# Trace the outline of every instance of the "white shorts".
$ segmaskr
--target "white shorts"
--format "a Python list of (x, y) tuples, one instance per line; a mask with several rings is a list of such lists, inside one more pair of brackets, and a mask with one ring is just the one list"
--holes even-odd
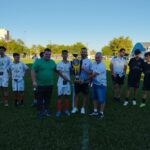
[(18, 81), (13, 79), (12, 82), (12, 90), (15, 91), (24, 91), (24, 80), (20, 80)]
[(0, 77), (0, 87), (8, 87), (8, 78), (4, 77)]
[(70, 85), (68, 86), (58, 86), (58, 96), (65, 95), (70, 95), (71, 94), (71, 90)]

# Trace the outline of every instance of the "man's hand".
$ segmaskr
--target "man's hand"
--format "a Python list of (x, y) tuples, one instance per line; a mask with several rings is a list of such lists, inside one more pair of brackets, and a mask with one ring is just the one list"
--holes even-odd
[(35, 81), (32, 83), (34, 88), (38, 87), (37, 86), (37, 82)]

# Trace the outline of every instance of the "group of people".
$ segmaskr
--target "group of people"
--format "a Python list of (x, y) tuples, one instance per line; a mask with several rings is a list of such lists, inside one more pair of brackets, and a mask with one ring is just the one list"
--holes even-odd
[[(106, 101), (107, 78), (106, 75), (106, 67), (102, 60), (102, 55), (99, 51), (95, 55), (95, 60), (93, 63), (88, 57), (87, 48), (82, 47), (80, 52), (81, 58), (79, 62), (79, 79), (77, 80), (72, 79), (71, 74), (74, 75), (75, 71), (72, 62), (68, 61), (68, 50), (62, 50), (62, 60), (56, 64), (51, 58), (51, 51), (48, 47), (40, 54), (40, 58), (36, 58), (32, 66), (31, 73), (32, 83), (34, 90), (34, 97), (35, 95), (34, 105), (36, 102), (37, 110), (37, 116), (40, 118), (51, 115), (49, 107), (53, 89), (54, 83), (54, 78), (58, 73), (57, 90), (57, 96), (58, 94), (56, 105), (57, 110), (55, 116), (60, 117), (64, 111), (65, 116), (70, 116), (71, 113), (74, 114), (80, 110), (80, 114), (86, 114), (87, 112), (86, 108), (90, 93), (89, 89), (91, 88), (92, 93), (93, 107), (93, 111), (88, 115), (92, 116), (96, 116), (99, 118), (103, 118)], [(24, 80), (24, 76), (28, 66), (21, 62), (20, 61), (20, 56), (17, 52), (13, 54), (14, 60), (15, 61), (11, 62), (10, 58), (5, 54), (6, 48), (0, 45), (0, 86), (2, 90), (3, 101), (5, 106), (8, 106), (8, 89), (9, 73), (12, 78), (12, 90), (14, 94), (14, 100), (15, 106), (23, 105)], [(130, 59), (129, 64), (128, 85), (126, 97), (123, 105), (126, 106), (129, 104), (130, 93), (132, 87), (134, 90), (132, 104), (136, 106), (137, 93), (140, 83), (141, 76), (142, 72), (144, 73), (143, 90), (142, 103), (141, 101), (140, 107), (146, 106), (147, 93), (150, 89), (150, 52), (146, 52), (143, 60), (141, 57), (141, 52), (137, 49), (134, 53), (134, 57)], [(121, 98), (121, 89), (125, 79), (126, 75), (127, 66), (127, 62), (125, 58), (125, 49), (121, 48), (119, 51), (118, 56), (113, 57), (110, 63), (110, 69), (114, 88), (114, 96), (113, 101), (119, 102)], [(83, 97), (82, 107), (79, 110), (78, 104), (79, 94), (82, 93)], [(70, 112), (70, 96), (72, 91), (73, 93), (73, 107)], [(64, 110), (62, 107), (62, 102), (63, 98), (65, 102), (64, 105)], [(71, 90), (72, 84), (74, 90)]]
[(12, 62), (10, 58), (5, 54), (6, 50), (7, 49), (3, 46), (0, 46), (0, 85), (2, 92), (2, 97), (4, 105), (4, 106), (8, 106), (8, 92), (9, 76), (11, 76), (12, 82), (12, 89), (14, 96), (14, 100), (15, 106), (23, 105), (24, 97), (24, 77), (25, 73), (28, 68), (28, 66), (20, 61), (20, 55), (18, 53), (14, 53), (13, 55), (14, 61)]
[[(91, 79), (92, 81), (92, 87), (94, 110), (95, 113), (92, 112), (90, 115), (96, 115), (96, 112), (98, 117), (104, 117), (105, 98), (106, 94), (106, 68), (103, 62), (102, 61), (102, 55), (100, 52), (96, 53), (95, 60), (93, 64), (89, 58), (88, 60), (87, 48), (81, 48), (81, 59), (79, 63), (80, 64), (79, 71), (79, 80), (72, 80), (70, 73), (74, 74), (73, 64), (69, 61), (68, 60), (68, 51), (66, 50), (62, 50), (62, 61), (56, 64), (55, 63), (52, 59), (50, 59), (51, 54), (51, 50), (47, 48), (44, 51), (44, 53), (43, 58), (37, 59), (34, 63), (32, 67), (31, 74), (33, 83), (33, 87), (36, 88), (37, 96), (37, 105), (38, 115), (41, 119), (45, 116), (50, 116), (49, 106), (53, 88), (54, 82), (54, 72), (58, 74), (57, 91), (58, 98), (57, 99), (56, 105), (57, 109), (56, 116), (59, 117), (63, 114), (62, 113), (63, 111), (65, 115), (70, 116), (71, 113), (73, 114), (78, 112), (79, 111), (78, 104), (79, 94), (82, 93), (83, 97), (83, 102), (80, 111), (81, 114), (86, 114), (86, 108), (87, 102), (89, 98), (89, 86), (91, 83)], [(74, 105), (71, 112), (69, 110), (70, 110), (70, 105), (69, 96), (71, 95), (71, 91), (76, 93), (74, 93), (73, 101)], [(63, 98), (65, 102), (64, 107), (64, 111), (62, 108), (62, 102)], [(74, 91), (71, 90), (72, 84), (74, 85)]]
[[(127, 106), (129, 104), (129, 100), (131, 93), (132, 88), (133, 90), (132, 105), (134, 105), (134, 107), (137, 103), (137, 98), (138, 90), (140, 86), (140, 82), (142, 73), (144, 74), (143, 87), (143, 94), (141, 99), (142, 99), (140, 106), (141, 108), (146, 106), (146, 101), (148, 93), (149, 90), (150, 92), (150, 52), (146, 52), (143, 59), (141, 55), (141, 51), (138, 49), (137, 48), (134, 52), (134, 57), (130, 59), (128, 64), (129, 68), (129, 71), (127, 81), (127, 91), (125, 100), (123, 104), (125, 106)], [(122, 86), (124, 83), (127, 67), (127, 62), (124, 58), (125, 53), (125, 49), (120, 49), (119, 54), (117, 57), (112, 58), (110, 65), (111, 75), (112, 73), (112, 79), (114, 87), (114, 96), (113, 100), (119, 102), (121, 97), (121, 90)]]

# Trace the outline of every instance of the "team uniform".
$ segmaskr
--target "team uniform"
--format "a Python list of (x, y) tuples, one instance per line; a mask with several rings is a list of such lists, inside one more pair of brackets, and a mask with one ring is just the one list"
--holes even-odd
[(101, 104), (104, 104), (105, 103), (106, 91), (107, 82), (106, 77), (106, 67), (104, 63), (102, 62), (101, 61), (98, 65), (97, 62), (94, 62), (91, 67), (91, 71), (94, 73), (98, 73), (98, 75), (92, 79), (93, 86), (92, 89), (93, 100), (99, 100), (97, 101)]
[[(89, 93), (88, 84), (90, 83), (86, 82), (88, 83), (78, 84), (80, 83), (75, 83), (75, 93), (77, 94), (81, 92), (84, 94), (88, 94)], [(90, 60), (91, 59), (86, 58), (85, 59), (81, 59), (80, 62), (80, 68), (82, 67), (86, 69), (86, 70), (90, 70), (91, 64), (92, 64)], [(80, 74), (79, 80), (82, 80), (83, 81), (87, 79), (89, 75), (84, 71), (80, 69)]]
[(136, 58), (132, 58), (129, 62), (128, 66), (129, 65), (128, 83), (128, 87), (139, 88), (140, 81), (141, 75), (143, 68), (144, 60), (141, 58), (140, 57), (137, 61)]
[(8, 87), (8, 83), (9, 77), (8, 71), (10, 66), (11, 61), (9, 57), (5, 55), (4, 57), (0, 57), (0, 87)]
[[(58, 90), (58, 96), (66, 95), (70, 95), (71, 94), (71, 90), (70, 83), (65, 81), (62, 77), (59, 76), (57, 84)], [(60, 71), (65, 77), (70, 80), (70, 77), (71, 63), (69, 62), (66, 63), (62, 61), (58, 63), (56, 67), (56, 70)]]
[(143, 86), (143, 90), (148, 91), (150, 91), (150, 64), (149, 64), (145, 62), (143, 66), (144, 77)]
[(124, 82), (125, 77), (124, 70), (125, 67), (127, 63), (125, 59), (122, 57), (114, 57), (113, 59), (112, 57), (111, 63), (113, 66), (113, 70), (116, 76), (114, 76), (116, 77), (112, 76), (112, 80), (114, 84), (117, 84), (122, 85)]
[(12, 90), (15, 91), (24, 91), (24, 76), (25, 72), (28, 68), (28, 66), (21, 62), (17, 63), (13, 63), (15, 62), (11, 63), (10, 68), (12, 76)]

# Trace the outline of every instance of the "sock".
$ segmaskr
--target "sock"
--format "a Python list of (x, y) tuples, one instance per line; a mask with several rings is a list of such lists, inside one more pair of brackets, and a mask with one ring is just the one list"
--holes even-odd
[(59, 98), (57, 101), (57, 111), (61, 112), (61, 100)]
[(143, 98), (142, 101), (142, 103), (145, 103), (146, 101), (147, 100)]
[(100, 112), (103, 116), (103, 112), (101, 111)]
[(136, 101), (136, 98), (134, 96), (133, 100)]
[(130, 100), (126, 97), (125, 101), (129, 101)]
[(68, 110), (69, 108), (69, 100), (67, 99), (65, 99), (65, 110)]
[(98, 109), (94, 108), (94, 112), (97, 112), (97, 110)]

